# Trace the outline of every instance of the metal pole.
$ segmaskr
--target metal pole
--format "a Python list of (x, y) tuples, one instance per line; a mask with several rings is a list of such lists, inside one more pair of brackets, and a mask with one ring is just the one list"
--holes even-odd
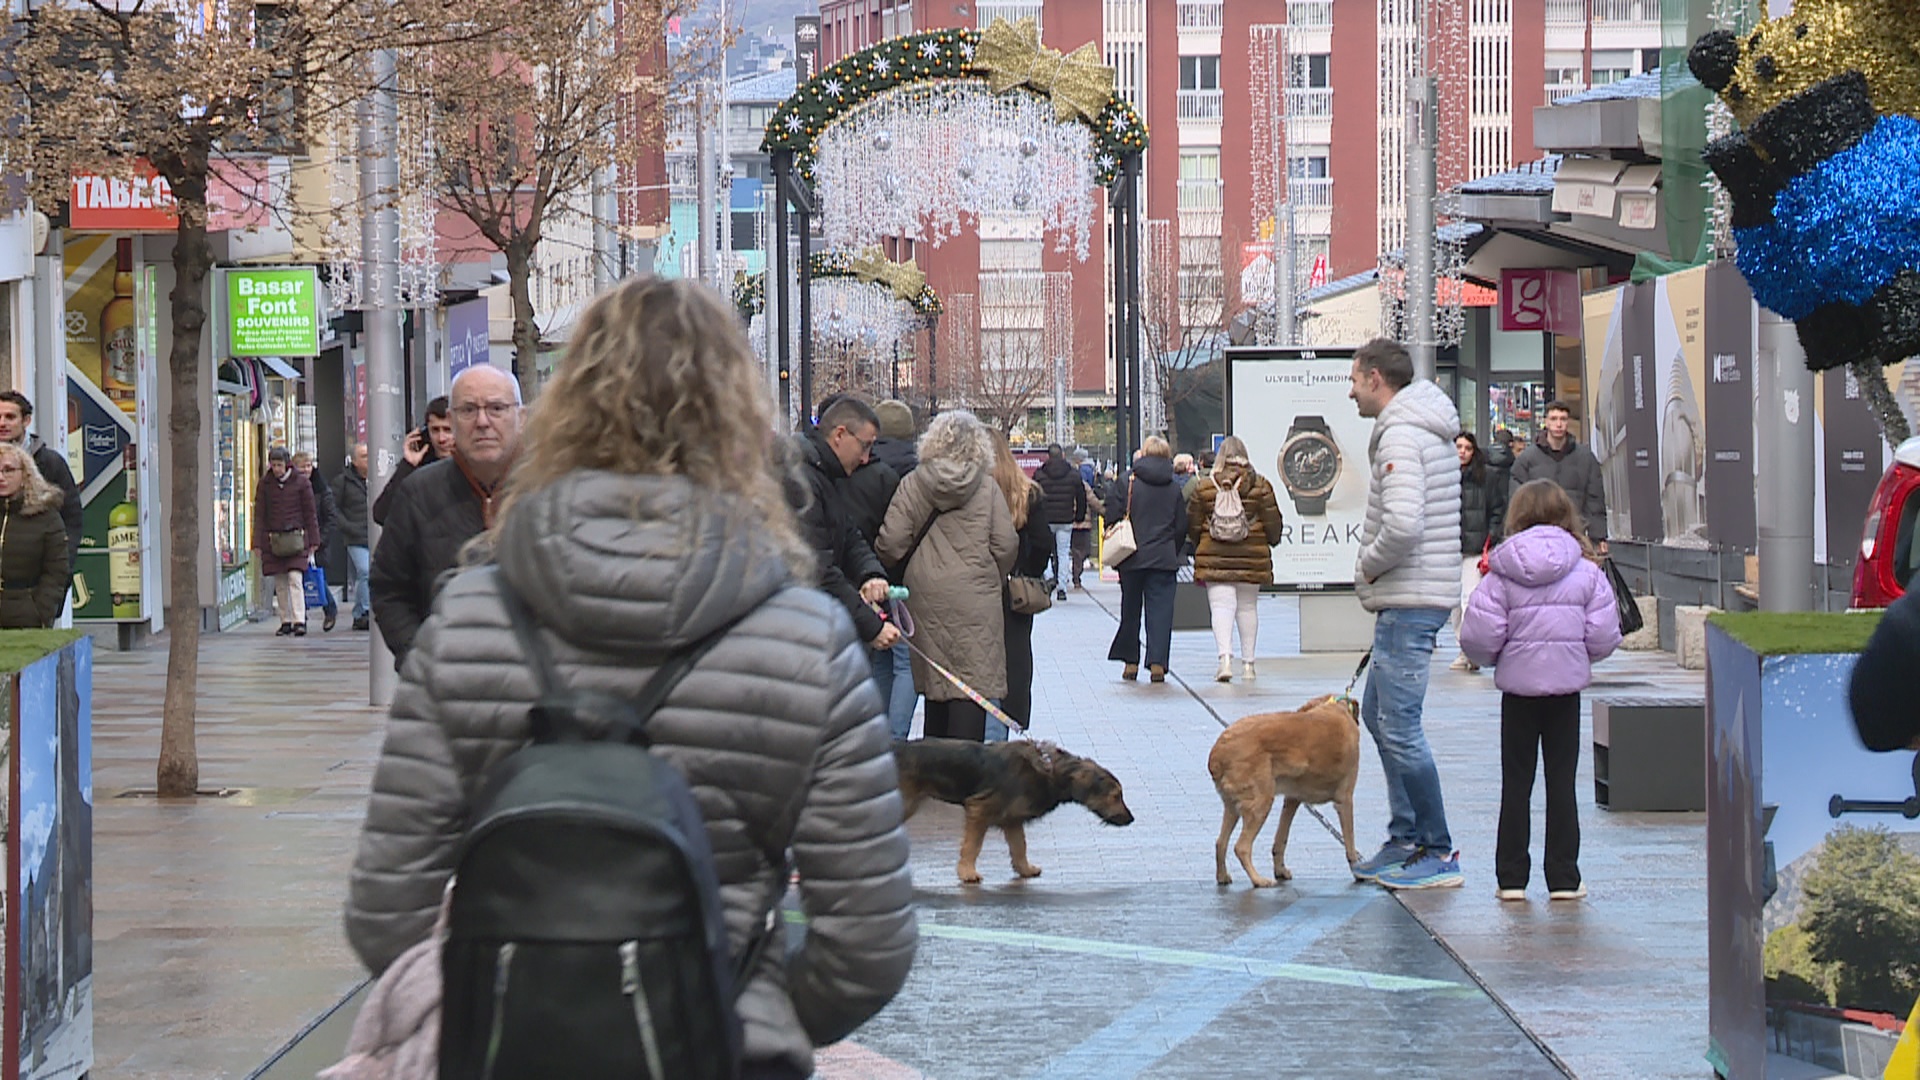
[(791, 376), (790, 333), (788, 307), (789, 239), (790, 231), (787, 198), (793, 163), (791, 151), (778, 151), (772, 155), (772, 165), (775, 179), (773, 198), (775, 224), (774, 237), (770, 244), (773, 255), (771, 278), (764, 291), (769, 303), (777, 298), (775, 355), (780, 392), (781, 422), (783, 426), (793, 424), (793, 390)]
[(937, 414), (937, 395), (938, 391), (937, 372), (937, 349), (939, 318), (937, 314), (930, 318), (928, 333), (928, 366), (927, 409), (929, 418)]
[(695, 114), (696, 204), (699, 215), (696, 244), (696, 275), (703, 284), (712, 285), (714, 281), (715, 225), (712, 201), (715, 188), (714, 165), (712, 156), (707, 113), (709, 99), (706, 87), (702, 85), (696, 89)]
[(1140, 326), (1140, 155), (1134, 153), (1127, 164), (1127, 405), (1129, 412), (1127, 419), (1136, 447), (1146, 438), (1146, 431), (1140, 427)]
[(1276, 208), (1274, 229), (1275, 245), (1274, 281), (1276, 304), (1276, 341), (1280, 346), (1296, 345), (1297, 301), (1298, 297), (1297, 274), (1297, 243), (1295, 237), (1293, 203), (1289, 200), (1280, 203)]
[(798, 208), (797, 221), (799, 240), (797, 279), (799, 327), (800, 381), (799, 421), (803, 429), (812, 423), (813, 389), (813, 347), (810, 262), (811, 258), (811, 208), (804, 205)]
[[(397, 210), (394, 197), (399, 181), (396, 156), (397, 103), (395, 98), (396, 54), (390, 49), (372, 55), (375, 90), (361, 109), (359, 190), (363, 203), (362, 236), (362, 299), (368, 387), (368, 439), (371, 473), (368, 497), (378, 499), (401, 457), (404, 428), (403, 347), (397, 284), (399, 253)], [(370, 705), (383, 706), (390, 703), (397, 680), (392, 657), (380, 633), (370, 634)], [(382, 529), (369, 521), (369, 546), (377, 549)]]
[[(593, 247), (593, 279), (596, 292), (605, 291), (623, 271), (624, 253), (614, 230), (618, 219), (617, 186), (617, 165), (611, 162), (593, 173), (591, 200), (593, 219), (592, 239)], [(617, 23), (610, 3), (597, 14), (588, 32), (595, 34), (605, 32), (610, 35)]]
[(1760, 475), (1767, 478), (1758, 491), (1759, 605), (1765, 611), (1814, 611), (1814, 380), (1792, 323), (1774, 312), (1760, 308), (1757, 343), (1757, 437)]
[(1418, 377), (1432, 380), (1436, 372), (1435, 314), (1436, 296), (1436, 211), (1437, 161), (1435, 82), (1427, 73), (1423, 72), (1412, 81), (1408, 111), (1407, 170), (1407, 236), (1405, 278), (1408, 346)]
[(1112, 244), (1114, 319), (1112, 328), (1115, 400), (1114, 413), (1114, 461), (1117, 468), (1127, 464), (1127, 369), (1125, 344), (1126, 318), (1125, 262), (1127, 255), (1125, 236), (1129, 200), (1125, 196), (1128, 186), (1126, 170), (1124, 164), (1115, 184), (1110, 190), (1112, 227)]

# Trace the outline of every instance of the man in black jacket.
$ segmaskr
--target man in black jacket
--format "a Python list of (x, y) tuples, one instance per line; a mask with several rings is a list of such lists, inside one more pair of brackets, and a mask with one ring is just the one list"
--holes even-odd
[(1062, 446), (1055, 444), (1048, 446), (1048, 458), (1034, 474), (1034, 479), (1041, 489), (1046, 520), (1053, 534), (1054, 550), (1050, 560), (1051, 576), (1058, 601), (1067, 599), (1066, 584), (1072, 562), (1071, 548), (1074, 524), (1086, 517), (1087, 509), (1085, 487), (1079, 471), (1068, 460)]
[(64, 493), (60, 513), (68, 538), (70, 572), (78, 572), (77, 560), (83, 529), (82, 506), (79, 488), (64, 454), (29, 432), (34, 407), (23, 394), (13, 390), (0, 391), (0, 441), (20, 444), (26, 447), (42, 477)]
[(868, 605), (885, 602), (890, 584), (872, 548), (861, 533), (844, 485), (851, 473), (867, 461), (878, 434), (878, 422), (872, 408), (856, 398), (844, 397), (832, 403), (822, 414), (818, 425), (795, 437), (807, 498), (794, 504), (806, 539), (815, 548), (821, 573), (820, 587), (840, 601), (852, 617), (858, 636), (876, 650), (890, 650), (899, 639), (898, 631)]
[(408, 432), (402, 461), (396, 465), (393, 476), (389, 478), (380, 497), (373, 504), (371, 510), (373, 521), (384, 526), (390, 506), (403, 482), (419, 469), (436, 461), (445, 459), (453, 454), (455, 445), (454, 425), (449, 414), (449, 397), (441, 396), (428, 401), (425, 421), (420, 429)]
[(370, 578), (373, 611), (381, 633), (400, 668), (419, 629), (430, 614), (444, 575), (458, 566), (461, 549), (493, 524), (496, 492), (517, 456), (523, 415), (519, 384), (511, 375), (490, 366), (475, 366), (462, 371), (454, 380), (449, 403), (454, 435), (452, 457), (419, 467), (390, 504), (381, 539), (373, 556)]
[[(855, 465), (841, 485), (846, 497), (846, 506), (856, 527), (869, 547), (876, 541), (888, 508), (902, 477), (900, 473), (880, 459), (878, 449), (882, 436), (864, 460)], [(835, 395), (823, 401), (821, 406), (823, 418), (839, 401), (847, 399), (848, 395)]]
[(370, 624), (370, 595), (368, 576), (370, 567), (369, 534), (369, 504), (367, 480), (368, 448), (363, 442), (355, 445), (348, 463), (333, 483), (339, 533), (347, 551), (351, 573), (349, 588), (352, 599), (353, 630), (368, 631)]
[(1559, 484), (1582, 514), (1592, 542), (1600, 555), (1608, 555), (1606, 498), (1602, 470), (1592, 452), (1575, 440), (1569, 432), (1570, 409), (1556, 400), (1545, 407), (1543, 428), (1538, 439), (1520, 455), (1512, 467), (1510, 493), (1533, 479), (1546, 478)]

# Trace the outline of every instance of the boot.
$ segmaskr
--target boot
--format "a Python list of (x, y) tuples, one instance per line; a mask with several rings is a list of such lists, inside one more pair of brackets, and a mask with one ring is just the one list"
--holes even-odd
[(1122, 676), (1124, 680), (1131, 681), (1137, 680), (1139, 672), (1139, 667), (1137, 663), (1128, 663), (1123, 666)]
[(1167, 677), (1167, 670), (1163, 665), (1154, 664), (1149, 666), (1150, 681), (1157, 684), (1165, 682)]
[(1217, 682), (1225, 684), (1232, 682), (1232, 662), (1229, 656), (1223, 654), (1219, 659), (1219, 666), (1215, 677)]
[(1253, 681), (1256, 679), (1255, 660), (1248, 658), (1242, 662), (1242, 678), (1247, 681)]

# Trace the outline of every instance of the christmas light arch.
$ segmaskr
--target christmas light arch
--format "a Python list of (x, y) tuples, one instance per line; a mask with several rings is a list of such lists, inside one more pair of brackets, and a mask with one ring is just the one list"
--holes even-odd
[[(1045, 47), (1033, 18), (996, 22), (984, 30), (944, 29), (894, 38), (843, 59), (798, 86), (768, 121), (762, 148), (771, 155), (776, 184), (776, 236), (787, 237), (789, 203), (799, 218), (799, 319), (809, 325), (812, 218), (821, 216), (830, 241), (870, 244), (882, 235), (918, 235), (924, 226), (934, 244), (957, 231), (962, 212), (977, 216), (985, 207), (954, 197), (956, 190), (1009, 201), (1012, 213), (1033, 213), (1051, 230), (1073, 221), (1081, 259), (1086, 257), (1085, 221), (1091, 217), (1090, 190), (1106, 188), (1113, 221), (1114, 312), (1117, 458), (1123, 460), (1139, 437), (1139, 177), (1149, 132), (1136, 108), (1114, 91), (1115, 76), (1092, 43), (1066, 54)], [(990, 105), (1015, 133), (1008, 146), (978, 138), (971, 148), (981, 161), (981, 176), (970, 171), (970, 163), (932, 165), (939, 174), (914, 191), (892, 219), (872, 215), (850, 229), (843, 206), (865, 194), (832, 173), (834, 164), (893, 149), (889, 129), (866, 130), (880, 114), (920, 118), (958, 102), (976, 110)], [(794, 415), (786, 305), (786, 244), (776, 241), (773, 254), (778, 304), (779, 378), (786, 411)], [(1008, 185), (992, 171), (1007, 153), (1030, 159), (1025, 172), (1047, 165), (1029, 186)], [(798, 417), (804, 421), (812, 408), (811, 334), (799, 337), (801, 381)], [(923, 154), (904, 155), (896, 176), (925, 178), (931, 169)], [(822, 164), (823, 144), (849, 132), (861, 140)], [(1062, 160), (1076, 157), (1081, 183), (1062, 183)], [(919, 145), (931, 151), (951, 143), (933, 138)]]

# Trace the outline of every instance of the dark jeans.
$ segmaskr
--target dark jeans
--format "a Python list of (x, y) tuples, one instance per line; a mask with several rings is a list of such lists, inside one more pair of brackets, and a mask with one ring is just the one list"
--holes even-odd
[(1120, 625), (1109, 652), (1109, 660), (1133, 664), (1140, 664), (1140, 639), (1143, 615), (1146, 635), (1146, 664), (1167, 667), (1170, 662), (1171, 635), (1177, 576), (1176, 570), (1122, 570), (1120, 574), (1121, 594)]
[(1530, 809), (1537, 755), (1543, 760), (1546, 791), (1546, 824), (1544, 874), (1549, 891), (1574, 890), (1582, 883), (1578, 863), (1580, 840), (1576, 786), (1580, 733), (1580, 694), (1532, 698), (1508, 693), (1502, 695), (1501, 716), (1502, 793), (1496, 845), (1496, 876), (1499, 888), (1524, 888), (1530, 876)]
[(1033, 673), (1032, 636), (1035, 617), (1007, 611), (1004, 615), (1004, 633), (1007, 662), (1008, 692), (1000, 704), (1004, 711), (1023, 725), (1030, 726)]
[(1073, 533), (1070, 543), (1070, 551), (1072, 564), (1071, 581), (1076, 586), (1081, 585), (1085, 566), (1092, 553), (1093, 530), (1089, 529), (1077, 529)]
[(931, 738), (948, 738), (984, 741), (987, 715), (986, 711), (968, 698), (942, 702), (929, 699), (924, 703), (923, 736)]

